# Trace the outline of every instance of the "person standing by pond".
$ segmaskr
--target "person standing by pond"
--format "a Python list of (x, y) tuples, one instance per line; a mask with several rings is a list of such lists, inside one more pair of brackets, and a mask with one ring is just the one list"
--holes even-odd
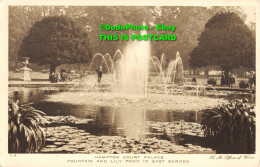
[(98, 74), (98, 78), (97, 82), (100, 84), (102, 76), (102, 66), (100, 66), (100, 68), (96, 70), (97, 74)]

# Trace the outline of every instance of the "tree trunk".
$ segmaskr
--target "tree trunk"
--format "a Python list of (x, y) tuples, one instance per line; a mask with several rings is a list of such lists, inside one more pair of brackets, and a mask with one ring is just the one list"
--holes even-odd
[(227, 68), (225, 68), (224, 70), (223, 68), (224, 74), (222, 72), (221, 85), (228, 85), (229, 83), (229, 79), (230, 81), (229, 76), (230, 78), (229, 74), (231, 70)]
[(15, 69), (18, 69), (18, 62), (19, 61), (15, 60)]
[(224, 71), (224, 77), (227, 78), (229, 77), (229, 72), (231, 71), (227, 69), (225, 70)]
[(50, 76), (54, 71), (55, 73), (56, 69), (57, 65), (54, 65), (50, 64)]
[(208, 79), (209, 74), (209, 70), (205, 70), (204, 73), (204, 74)]

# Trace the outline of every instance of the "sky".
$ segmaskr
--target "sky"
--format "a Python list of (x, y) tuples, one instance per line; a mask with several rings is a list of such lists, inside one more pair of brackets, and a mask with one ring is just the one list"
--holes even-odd
[(246, 23), (249, 24), (247, 23), (252, 22), (256, 23), (256, 7), (254, 6), (241, 6), (241, 7), (246, 15), (247, 15), (247, 18)]

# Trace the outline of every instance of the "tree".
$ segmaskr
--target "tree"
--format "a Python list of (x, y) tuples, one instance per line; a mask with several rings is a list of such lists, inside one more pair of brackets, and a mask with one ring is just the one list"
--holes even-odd
[(18, 52), (23, 39), (24, 38), (31, 27), (35, 22), (36, 21), (40, 20), (40, 13), (33, 9), (35, 9), (36, 8), (21, 6), (10, 6), (9, 9), (9, 46), (8, 44), (9, 50), (8, 48), (9, 54), (9, 68), (18, 68)]
[(197, 39), (201, 31), (203, 31), (204, 26), (209, 19), (216, 14), (220, 12), (224, 12), (231, 11), (237, 13), (241, 18), (245, 20), (245, 15), (242, 11), (241, 7), (236, 7), (232, 6), (228, 7), (220, 6), (207, 7), (181, 6), (166, 6), (168, 7), (162, 6), (164, 7), (155, 7), (152, 12), (155, 19), (154, 23), (156, 24), (173, 25), (177, 27), (174, 32), (165, 31), (161, 31), (155, 32), (151, 31), (149, 32), (160, 34), (167, 34), (172, 33), (177, 36), (177, 40), (173, 42), (171, 41), (152, 41), (152, 47), (155, 54), (159, 59), (163, 52), (165, 54), (165, 58), (167, 62), (173, 59), (175, 59), (175, 55), (177, 51), (179, 51), (183, 62), (184, 69), (190, 69), (189, 62), (189, 56), (192, 51), (192, 49), (198, 45)]
[(18, 57), (29, 57), (32, 63), (38, 63), (39, 65), (50, 64), (50, 73), (54, 72), (57, 66), (63, 64), (86, 63), (91, 59), (91, 55), (90, 44), (88, 40), (88, 34), (79, 26), (74, 23), (71, 19), (64, 16), (55, 16), (53, 17), (46, 17), (39, 21), (34, 24), (30, 30), (28, 34), (23, 40), (18, 53)]
[[(178, 37), (176, 41), (151, 41), (151, 56), (157, 56), (159, 59), (164, 52), (165, 61), (168, 62), (173, 59), (175, 59), (175, 55), (178, 50), (180, 52), (183, 63), (185, 69), (190, 69), (188, 61), (193, 48), (198, 45), (197, 39), (205, 24), (214, 14), (221, 12), (234, 12), (239, 15), (242, 20), (247, 19), (241, 7), (227, 6), (229, 7), (219, 6), (210, 7), (174, 6), (162, 6), (164, 7), (152, 6), (129, 7), (123, 6), (107, 6), (105, 7), (99, 6), (20, 6), (9, 6), (9, 67), (13, 67), (18, 68), (18, 52), (22, 41), (35, 23), (46, 17), (57, 16), (65, 16), (70, 18), (75, 22), (80, 25), (83, 29), (87, 31), (91, 46), (92, 53), (98, 53), (114, 55), (115, 51), (118, 49), (123, 50), (127, 44), (127, 41), (100, 41), (98, 35), (101, 34), (115, 34), (120, 35), (124, 34), (129, 35), (133, 33), (137, 34), (141, 31), (103, 31), (99, 30), (99, 24), (105, 24), (116, 25), (118, 24), (123, 25), (128, 24), (139, 25), (143, 24), (143, 20), (148, 26), (154, 26), (157, 24), (172, 25), (176, 26), (175, 32), (167, 31), (158, 31), (155, 29), (147, 31), (148, 34), (156, 34), (161, 35), (170, 34), (174, 34)], [(164, 68), (168, 67), (166, 63)]]
[(212, 65), (216, 65), (220, 67), (225, 73), (226, 78), (229, 73), (233, 68), (237, 68), (241, 66), (253, 69), (255, 68), (255, 38), (253, 34), (241, 18), (236, 14), (232, 12), (227, 12), (225, 13), (219, 13), (214, 16), (207, 22), (203, 31), (200, 35), (198, 39), (199, 42), (197, 47), (194, 48), (190, 55), (190, 61), (189, 59), (190, 66), (194, 68)]

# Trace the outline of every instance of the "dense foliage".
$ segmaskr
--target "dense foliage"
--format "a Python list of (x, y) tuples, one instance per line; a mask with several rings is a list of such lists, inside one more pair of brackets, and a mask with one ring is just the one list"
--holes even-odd
[(64, 16), (72, 19), (74, 23), (78, 23), (82, 29), (86, 30), (88, 34), (88, 40), (90, 41), (92, 53), (98, 53), (114, 55), (115, 51), (120, 48), (122, 51), (128, 42), (126, 41), (100, 41), (97, 34), (127, 34), (129, 35), (133, 33), (140, 34), (140, 31), (118, 31), (114, 32), (110, 31), (99, 31), (99, 25), (102, 24), (119, 25), (132, 24), (136, 26), (144, 23), (149, 26), (156, 26), (156, 24), (175, 25), (176, 27), (175, 32), (167, 31), (158, 31), (154, 29), (146, 32), (149, 34), (157, 34), (161, 35), (170, 34), (174, 34), (178, 37), (176, 41), (151, 41), (151, 56), (157, 56), (159, 59), (164, 52), (165, 58), (163, 62), (163, 67), (166, 68), (168, 64), (169, 60), (175, 59), (176, 53), (179, 50), (185, 70), (189, 68), (188, 60), (192, 49), (197, 46), (197, 40), (198, 36), (203, 29), (206, 22), (214, 15), (219, 12), (232, 11), (236, 13), (244, 20), (247, 18), (240, 7), (230, 6), (197, 7), (191, 6), (156, 6), (10, 6), (9, 9), (9, 59), (9, 68), (18, 68), (20, 60), (18, 60), (18, 51), (22, 43), (23, 38), (27, 36), (28, 33), (34, 24), (42, 20), (43, 18), (57, 16)]
[(199, 42), (197, 47), (194, 48), (190, 55), (190, 66), (195, 67), (201, 67), (211, 65), (216, 65), (222, 68), (223, 71), (225, 71), (225, 77), (233, 68), (244, 67), (254, 69), (255, 67), (255, 51), (256, 43), (254, 35), (249, 28), (244, 22), (237, 14), (230, 12), (226, 13), (221, 13), (217, 14), (210, 19), (205, 25), (204, 29), (200, 35), (198, 39)]
[(211, 146), (213, 146), (217, 153), (238, 154), (250, 154), (255, 153), (255, 137), (256, 117), (255, 106), (247, 103), (247, 99), (242, 102), (240, 101), (230, 102), (230, 104), (222, 105), (215, 108), (206, 112), (207, 115), (202, 122), (202, 128), (204, 132), (205, 137)]
[(41, 150), (45, 143), (45, 134), (41, 126), (43, 126), (42, 121), (44, 121), (43, 117), (42, 116), (46, 114), (42, 112), (31, 107), (26, 105), (18, 106), (18, 101), (16, 102), (9, 100), (8, 105), (8, 126), (9, 124), (8, 131), (8, 149), (9, 153), (29, 153), (38, 152)]
[(84, 63), (88, 62), (91, 58), (90, 44), (89, 44), (87, 32), (83, 30), (80, 26), (76, 25), (72, 20), (66, 17), (60, 16), (56, 16), (54, 17), (45, 17), (40, 21), (35, 23), (30, 30), (28, 35), (23, 39), (18, 55), (21, 57), (29, 57), (31, 62), (37, 63), (41, 65), (50, 64), (50, 72), (53, 72), (57, 66), (62, 65), (60, 64)]

